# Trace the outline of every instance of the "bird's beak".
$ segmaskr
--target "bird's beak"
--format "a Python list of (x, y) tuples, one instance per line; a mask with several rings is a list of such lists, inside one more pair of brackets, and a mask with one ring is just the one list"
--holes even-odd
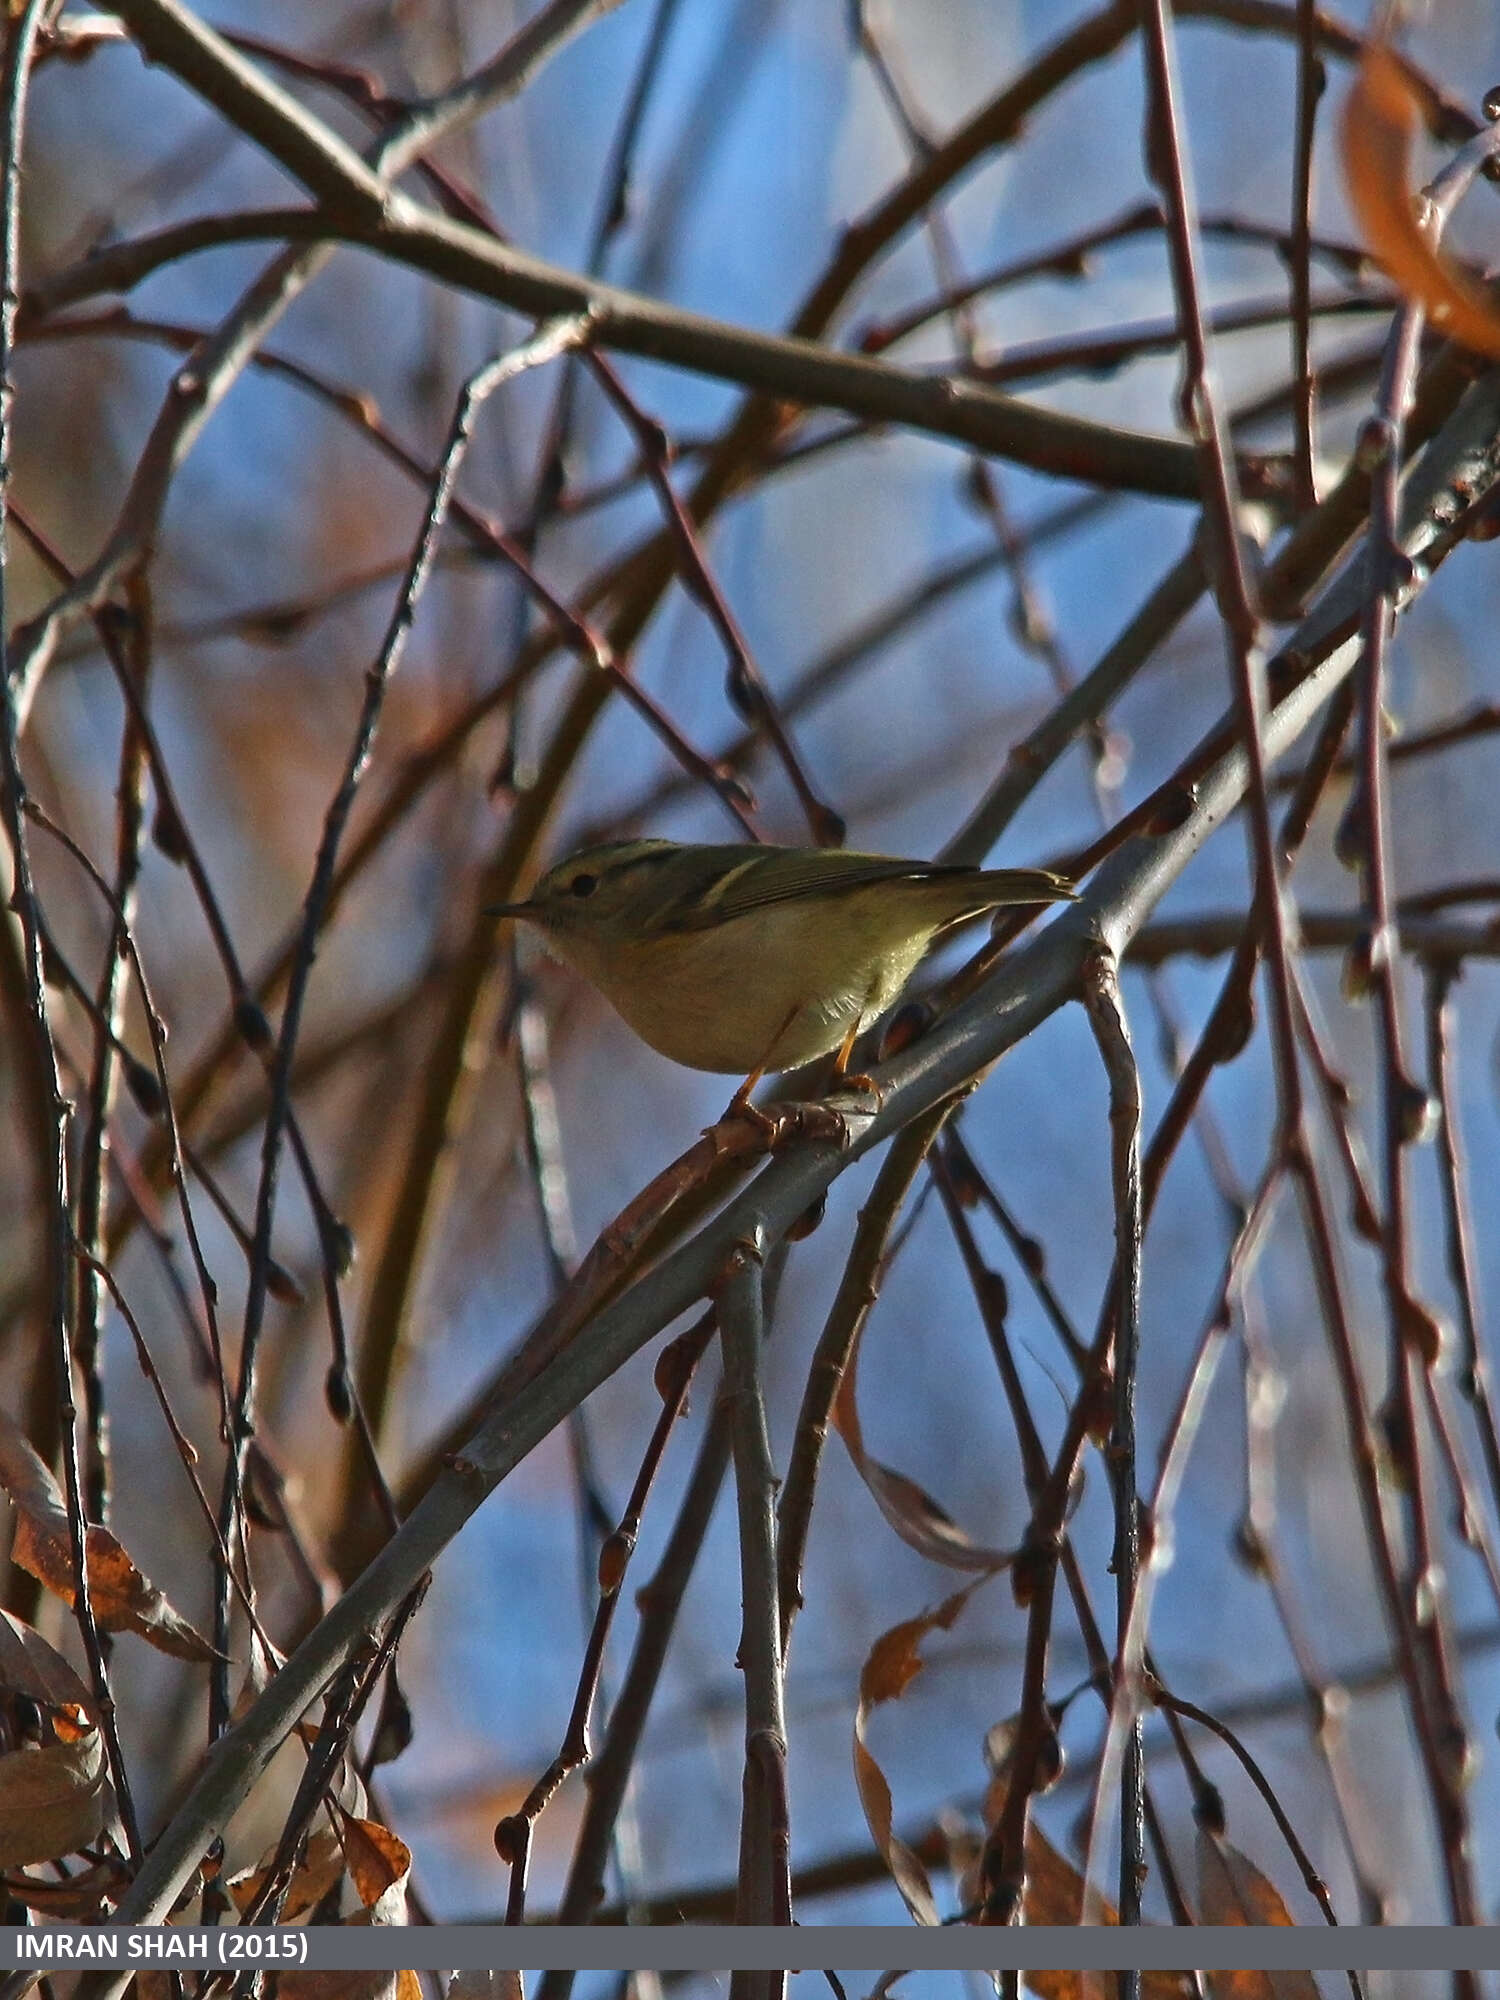
[(507, 918), (528, 920), (534, 920), (536, 916), (536, 908), (531, 902), (521, 902), (486, 906), (484, 913), (493, 918)]

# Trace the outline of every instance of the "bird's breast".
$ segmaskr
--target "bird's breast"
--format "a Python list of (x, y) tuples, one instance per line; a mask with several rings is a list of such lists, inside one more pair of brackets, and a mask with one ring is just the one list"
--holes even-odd
[(895, 944), (874, 925), (861, 926), (847, 899), (832, 920), (825, 899), (805, 898), (767, 907), (703, 930), (674, 932), (621, 945), (574, 937), (557, 939), (555, 948), (596, 986), (642, 1039), (671, 1060), (703, 1070), (743, 1075), (760, 1066), (775, 1070), (796, 1066), (837, 1048), (853, 1021), (870, 1022), (893, 1001), (924, 952), (926, 935)]

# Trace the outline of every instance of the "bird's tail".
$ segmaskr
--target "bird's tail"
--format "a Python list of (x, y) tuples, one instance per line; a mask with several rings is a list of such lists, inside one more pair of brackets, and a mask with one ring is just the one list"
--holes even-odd
[(985, 889), (990, 906), (1040, 904), (1077, 899), (1075, 887), (1068, 878), (1046, 869), (1008, 868), (980, 871), (977, 885)]

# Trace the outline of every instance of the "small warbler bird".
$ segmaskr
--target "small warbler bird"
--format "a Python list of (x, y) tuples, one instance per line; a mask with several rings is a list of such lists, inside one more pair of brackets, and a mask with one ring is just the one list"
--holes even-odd
[(763, 1071), (792, 1068), (838, 1049), (835, 1077), (842, 1077), (857, 1036), (891, 1005), (934, 940), (957, 922), (1002, 905), (1027, 905), (1072, 899), (1072, 887), (1063, 877), (1040, 869), (978, 869), (833, 849), (745, 845), (687, 845), (647, 838), (577, 852), (541, 877), (528, 901), (494, 907), (490, 913), (535, 924), (551, 951), (586, 977), (645, 1042), (673, 1061), (705, 1071), (749, 1074), (735, 1101), (742, 1104)]

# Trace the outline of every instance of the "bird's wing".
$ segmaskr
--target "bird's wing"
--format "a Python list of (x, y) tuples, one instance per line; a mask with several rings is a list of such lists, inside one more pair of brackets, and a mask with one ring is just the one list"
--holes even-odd
[(984, 871), (842, 850), (796, 849), (746, 846), (740, 850), (744, 858), (725, 867), (728, 855), (721, 849), (713, 866), (722, 872), (717, 882), (696, 884), (674, 899), (677, 908), (661, 912), (663, 929), (690, 930), (728, 921), (769, 905), (808, 898), (890, 881), (972, 877), (980, 893), (976, 907), (983, 902)]

